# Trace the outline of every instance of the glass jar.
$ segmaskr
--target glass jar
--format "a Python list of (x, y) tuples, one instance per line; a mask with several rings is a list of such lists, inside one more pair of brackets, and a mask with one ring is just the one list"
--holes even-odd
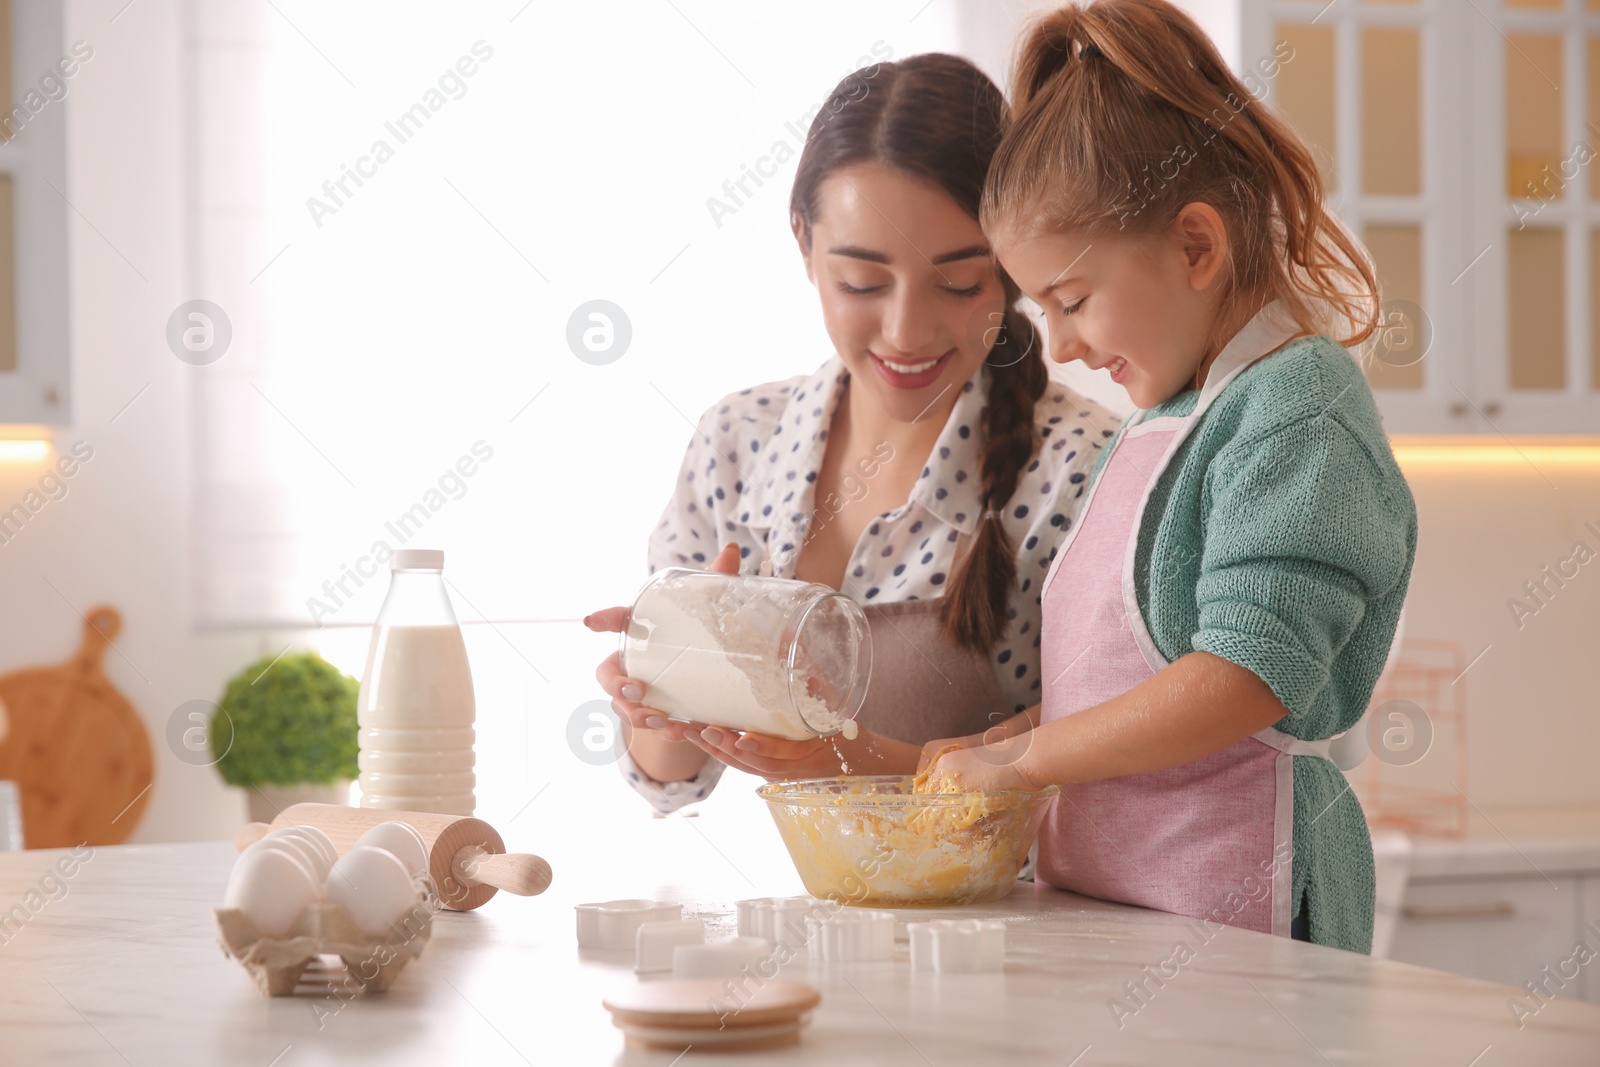
[(648, 687), (642, 703), (673, 718), (796, 739), (856, 733), (854, 719), (864, 700), (871, 671), (872, 643), (864, 612), (852, 599), (822, 584), (752, 575), (729, 575), (683, 568), (664, 568), (653, 575), (640, 591), (621, 639), (621, 664), (625, 676), (640, 680)]

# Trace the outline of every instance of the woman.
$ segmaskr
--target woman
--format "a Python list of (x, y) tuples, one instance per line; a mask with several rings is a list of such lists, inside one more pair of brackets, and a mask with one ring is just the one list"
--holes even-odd
[[(1047, 378), (1043, 356), (1015, 284), (998, 269), (977, 219), (982, 186), (1007, 116), (1002, 94), (980, 70), (958, 57), (929, 54), (858, 71), (841, 81), (811, 126), (790, 199), (793, 230), (837, 354), (813, 374), (740, 390), (706, 411), (689, 446), (674, 496), (649, 542), (649, 569), (675, 565), (761, 573), (822, 583), (846, 593), (864, 607), (874, 643), (874, 668), (856, 739), (794, 740), (671, 721), (649, 707), (648, 680), (625, 678), (614, 654), (596, 672), (624, 723), (623, 775), (663, 813), (705, 797), (727, 765), (769, 778), (912, 772), (923, 742), (994, 727), (1039, 701), (1039, 586), (1074, 516), (1097, 453), (1118, 422), (1114, 415)], [(584, 620), (595, 631), (621, 631), (627, 609), (611, 608)]]

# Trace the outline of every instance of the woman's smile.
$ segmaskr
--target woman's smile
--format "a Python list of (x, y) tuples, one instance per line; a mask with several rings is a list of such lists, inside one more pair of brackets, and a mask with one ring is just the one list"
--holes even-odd
[(909, 390), (922, 388), (935, 383), (957, 351), (953, 347), (941, 355), (925, 359), (908, 359), (904, 357), (885, 357), (869, 351), (868, 355), (884, 381), (893, 388)]

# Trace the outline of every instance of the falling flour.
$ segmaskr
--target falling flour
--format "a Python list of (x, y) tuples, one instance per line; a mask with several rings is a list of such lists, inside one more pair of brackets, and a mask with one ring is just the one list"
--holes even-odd
[(799, 740), (836, 734), (852, 739), (859, 735), (855, 720), (843, 718), (804, 686), (791, 686), (786, 654), (780, 647), (786, 614), (783, 606), (735, 581), (712, 587), (691, 574), (667, 577), (652, 585), (635, 609), (626, 656), (626, 674), (646, 683), (646, 702), (676, 718)]

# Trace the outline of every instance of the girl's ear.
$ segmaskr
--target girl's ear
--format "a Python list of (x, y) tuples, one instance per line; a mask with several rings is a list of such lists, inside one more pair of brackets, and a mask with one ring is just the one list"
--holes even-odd
[(1229, 249), (1227, 229), (1219, 213), (1211, 205), (1201, 202), (1192, 202), (1182, 208), (1173, 224), (1173, 234), (1182, 249), (1189, 283), (1196, 292), (1205, 292), (1220, 277), (1228, 261)]
[(807, 240), (805, 222), (798, 213), (791, 215), (791, 227), (802, 257), (807, 278), (812, 284), (816, 283), (812, 263), (810, 242)]

